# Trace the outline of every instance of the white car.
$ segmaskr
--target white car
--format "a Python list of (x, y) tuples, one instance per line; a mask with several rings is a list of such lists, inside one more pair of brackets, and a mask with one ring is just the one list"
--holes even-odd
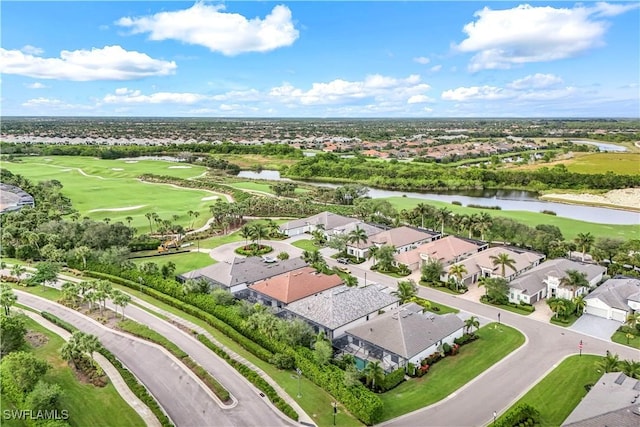
[(267, 256), (263, 256), (262, 258), (264, 263), (273, 263), (277, 262), (277, 259), (272, 257)]

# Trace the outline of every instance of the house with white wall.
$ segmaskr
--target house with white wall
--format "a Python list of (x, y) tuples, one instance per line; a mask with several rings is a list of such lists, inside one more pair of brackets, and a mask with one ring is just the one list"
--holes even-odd
[(408, 362), (418, 366), (422, 360), (434, 353), (442, 351), (443, 343), (454, 345), (454, 340), (462, 336), (464, 331), (464, 322), (455, 314), (438, 315), (428, 312), (423, 312), (423, 308), (414, 303), (405, 305), (394, 311), (386, 313), (368, 322), (346, 330), (345, 335), (335, 344), (345, 353), (349, 353), (365, 361), (380, 361), (386, 372), (407, 366)]
[(445, 268), (452, 264), (468, 257), (488, 247), (486, 243), (469, 240), (450, 235), (443, 238), (419, 245), (417, 248), (404, 252), (395, 255), (395, 260), (397, 264), (404, 264), (408, 266), (410, 270), (415, 271), (419, 270), (424, 264), (431, 262), (438, 262)]
[(609, 279), (585, 297), (586, 306), (584, 312), (596, 316), (614, 320), (624, 323), (629, 314), (640, 311), (640, 280), (634, 278), (621, 277)]
[(366, 258), (371, 247), (375, 246), (380, 247), (384, 245), (395, 247), (396, 254), (402, 253), (416, 248), (422, 244), (433, 240), (439, 235), (430, 233), (411, 227), (403, 226), (383, 231), (368, 237), (367, 241), (358, 243), (352, 242), (347, 245), (347, 253), (358, 258)]

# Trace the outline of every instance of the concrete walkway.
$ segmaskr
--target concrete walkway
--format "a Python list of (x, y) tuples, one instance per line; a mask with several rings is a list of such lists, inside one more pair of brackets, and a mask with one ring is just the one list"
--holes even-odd
[[(124, 401), (136, 411), (148, 427), (160, 427), (161, 424), (148, 406), (141, 401), (129, 388), (117, 369), (105, 357), (98, 353), (94, 353), (94, 358), (98, 363)], [(69, 341), (71, 333), (49, 321), (41, 316), (31, 311), (18, 309), (19, 312), (27, 316), (47, 329), (56, 334), (66, 341)]]

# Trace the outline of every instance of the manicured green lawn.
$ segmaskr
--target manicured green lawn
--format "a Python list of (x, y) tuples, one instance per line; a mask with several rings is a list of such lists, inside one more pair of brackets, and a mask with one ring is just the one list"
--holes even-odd
[(555, 318), (555, 315), (551, 317), (550, 322), (550, 323), (563, 327), (569, 327), (575, 323), (579, 317), (574, 314), (572, 314), (565, 319), (563, 320), (559, 320)]
[(572, 356), (566, 359), (522, 397), (514, 406), (522, 403), (526, 403), (536, 408), (541, 414), (541, 426), (547, 426), (551, 427), (560, 426), (587, 393), (585, 385), (594, 383), (601, 377), (602, 373), (597, 371), (597, 363), (603, 357), (591, 355), (583, 355), (581, 356)]
[[(240, 182), (227, 183), (230, 186), (239, 189), (260, 192), (270, 194), (276, 194), (271, 188), (272, 184), (252, 181), (244, 181)], [(296, 188), (294, 192), (297, 194), (302, 194), (307, 192), (310, 190), (300, 188)]]
[(498, 216), (513, 219), (532, 227), (534, 227), (539, 224), (545, 224), (558, 226), (567, 240), (571, 240), (576, 237), (578, 233), (584, 233), (586, 229), (595, 237), (618, 237), (625, 240), (632, 239), (640, 239), (640, 228), (636, 225), (617, 225), (599, 224), (581, 221), (534, 212), (516, 211), (499, 211), (488, 209), (478, 209), (454, 205), (444, 202), (405, 197), (388, 197), (383, 200), (387, 200), (399, 211), (403, 209), (410, 210), (414, 208), (420, 203), (425, 203), (440, 208), (445, 207), (457, 214), (470, 214), (482, 212), (486, 212), (491, 216)]
[(640, 349), (640, 336), (636, 335), (630, 339), (627, 338), (625, 333), (618, 331), (616, 331), (611, 338), (613, 342), (628, 346), (633, 348)]
[[(63, 186), (62, 192), (72, 200), (73, 206), (83, 216), (96, 220), (110, 218), (112, 222), (120, 221), (128, 225), (127, 216), (132, 218), (131, 225), (146, 232), (150, 225), (144, 213), (155, 212), (163, 219), (172, 220), (173, 215), (179, 215), (177, 222), (186, 227), (190, 226), (193, 220), (186, 213), (191, 210), (199, 212), (199, 217), (194, 220), (194, 227), (202, 226), (210, 216), (209, 206), (215, 203), (214, 197), (221, 197), (203, 190), (178, 188), (163, 184), (152, 184), (139, 182), (137, 177), (144, 173), (151, 173), (186, 178), (199, 175), (206, 171), (204, 167), (192, 165), (184, 165), (172, 162), (145, 160), (130, 164), (123, 160), (105, 160), (83, 157), (46, 157), (26, 158), (21, 163), (2, 162), (0, 166), (16, 174), (20, 174), (36, 182), (44, 180), (55, 179), (61, 182)], [(118, 211), (108, 209), (126, 209)], [(79, 169), (88, 176), (82, 175)]]
[(60, 407), (69, 411), (69, 421), (71, 425), (80, 427), (87, 426), (103, 426), (107, 427), (116, 425), (127, 426), (145, 426), (144, 422), (138, 415), (120, 396), (111, 383), (102, 388), (79, 382), (72, 370), (59, 356), (59, 350), (64, 343), (63, 339), (30, 319), (26, 319), (26, 324), (28, 329), (44, 334), (49, 338), (47, 343), (31, 350), (35, 355), (47, 361), (53, 367), (45, 376), (45, 381), (59, 385), (65, 391), (61, 398)]
[(523, 344), (525, 340), (524, 336), (516, 330), (507, 326), (491, 323), (479, 329), (477, 334), (480, 338), (472, 343), (462, 346), (458, 355), (454, 356), (449, 356), (433, 365), (428, 373), (421, 378), (414, 378), (385, 393), (380, 395), (384, 403), (383, 420), (388, 420), (432, 404), (443, 399), (476, 377)]
[[(494, 307), (499, 308), (521, 315), (526, 316), (530, 315), (533, 311), (528, 311), (520, 308), (504, 304), (490, 304), (486, 302), (482, 301), (480, 301), (484, 304)], [(565, 325), (560, 325), (563, 326), (567, 326)]]
[(131, 259), (137, 266), (149, 262), (156, 263), (159, 267), (172, 261), (176, 266), (175, 274), (180, 274), (208, 266), (218, 262), (211, 258), (208, 254), (199, 252), (189, 252), (185, 253), (170, 254), (156, 257)]
[(431, 307), (426, 310), (437, 314), (458, 313), (460, 313), (458, 309), (434, 302), (435, 301), (428, 301), (431, 303)]
[(299, 240), (291, 243), (292, 245), (297, 247), (303, 250), (312, 251), (321, 249), (319, 248), (321, 247), (315, 245), (313, 241), (309, 239), (305, 239), (303, 240)]

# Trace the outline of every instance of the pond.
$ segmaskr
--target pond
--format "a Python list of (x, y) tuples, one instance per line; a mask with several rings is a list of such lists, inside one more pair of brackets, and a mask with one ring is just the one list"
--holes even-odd
[(629, 150), (626, 147), (618, 145), (599, 142), (594, 141), (578, 140), (572, 140), (569, 142), (576, 144), (583, 144), (597, 146), (601, 152), (625, 152)]
[[(549, 210), (555, 212), (557, 216), (595, 223), (608, 224), (640, 224), (640, 213), (607, 208), (567, 204), (541, 200), (537, 198), (537, 193), (517, 190), (482, 190), (439, 192), (410, 192), (369, 188), (368, 196), (374, 198), (397, 197), (405, 197), (446, 202), (450, 203), (456, 201), (465, 206), (472, 204), (487, 206), (500, 206), (503, 211), (519, 211), (540, 212), (544, 210)], [(279, 171), (269, 170), (263, 170), (259, 172), (249, 171), (241, 171), (237, 176), (242, 178), (272, 180), (276, 181), (281, 180), (291, 181), (289, 179), (280, 177)], [(341, 185), (309, 181), (305, 181), (306, 184), (336, 188)]]

